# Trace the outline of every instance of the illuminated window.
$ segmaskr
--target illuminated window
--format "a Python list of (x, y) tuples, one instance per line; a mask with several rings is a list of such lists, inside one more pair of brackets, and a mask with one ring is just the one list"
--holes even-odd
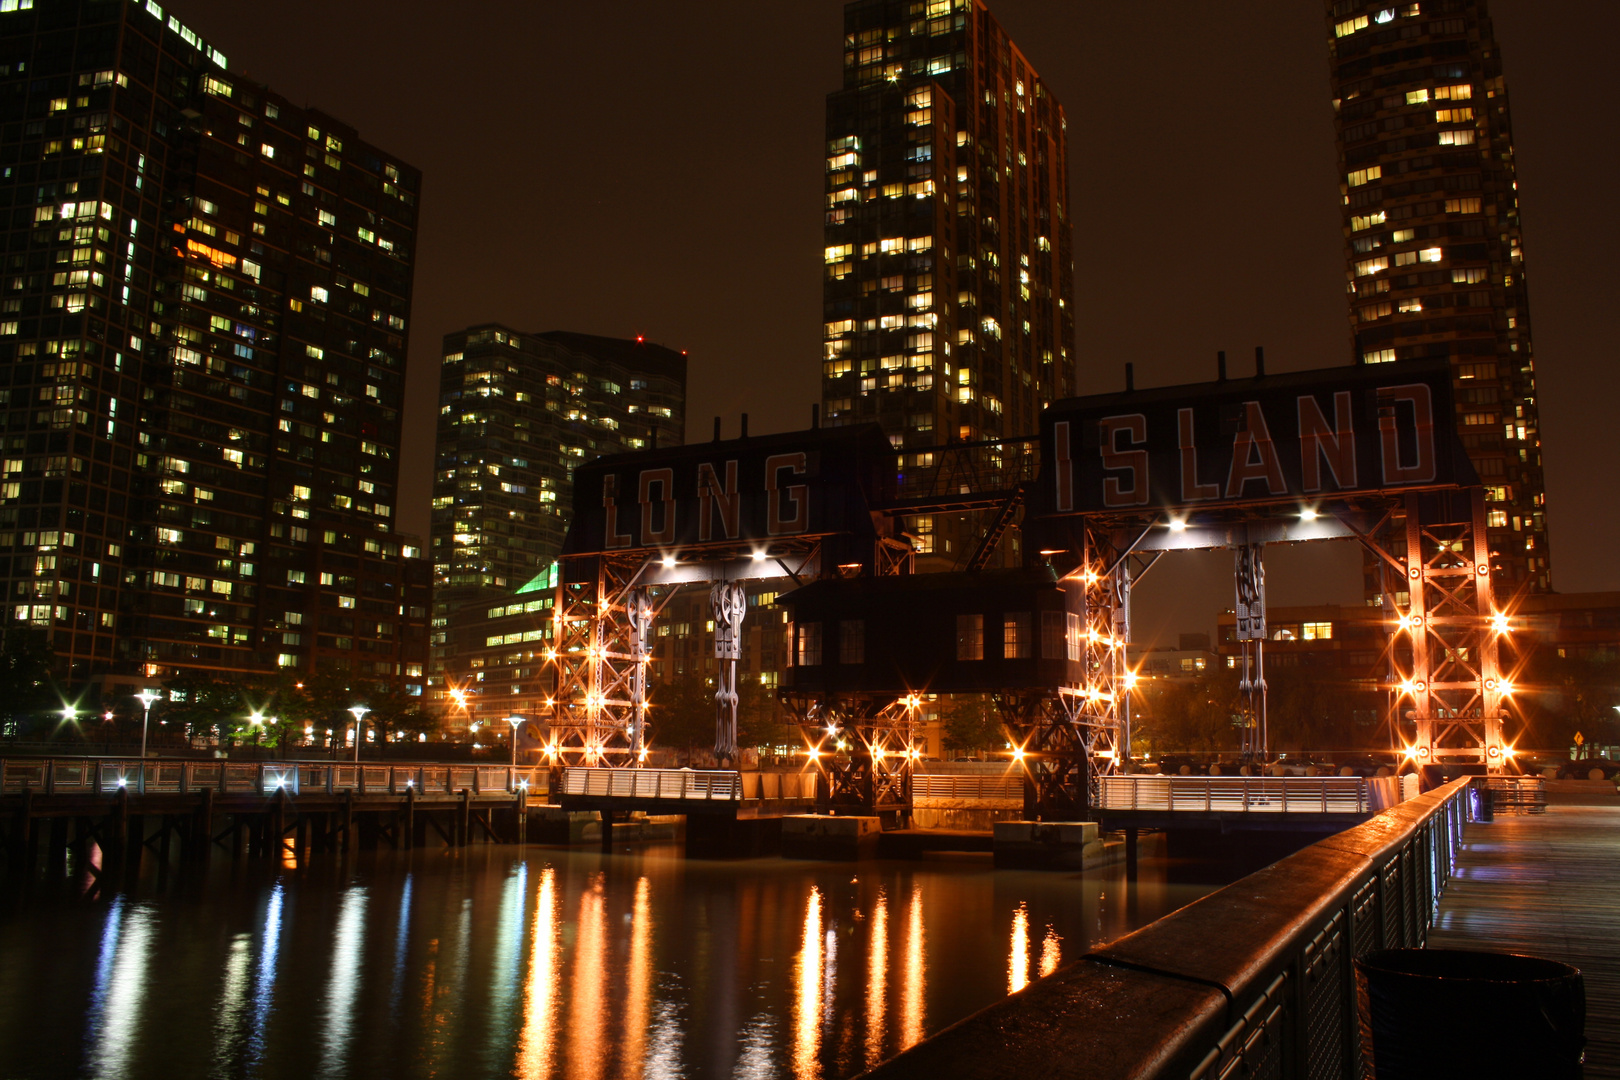
[(1352, 231), (1360, 231), (1386, 222), (1386, 215), (1384, 211), (1378, 211), (1372, 214), (1352, 216)]
[(799, 666), (819, 666), (822, 662), (821, 623), (805, 623), (798, 626), (798, 645), (797, 662)]
[(1027, 612), (1008, 612), (1003, 617), (1003, 659), (1027, 659), (1033, 655), (1033, 644), (1031, 614)]
[(1302, 640), (1330, 640), (1333, 636), (1331, 622), (1307, 622), (1302, 625)]
[(1455, 108), (1436, 110), (1435, 119), (1437, 123), (1460, 123), (1474, 120), (1474, 113), (1472, 107), (1460, 107)]
[(1443, 258), (1443, 250), (1438, 247), (1422, 249), (1418, 254), (1421, 262), (1440, 262)]
[(1349, 187), (1357, 187), (1381, 178), (1381, 166), (1374, 165), (1365, 169), (1353, 171), (1346, 175)]
[(1476, 140), (1476, 133), (1472, 128), (1443, 131), (1439, 133), (1438, 144), (1443, 146), (1448, 145), (1473, 145)]
[(1478, 197), (1467, 197), (1465, 198), (1454, 198), (1445, 200), (1444, 209), (1446, 213), (1481, 213), (1482, 200)]
[(1426, 88), (1407, 92), (1405, 96), (1405, 104), (1412, 105), (1425, 103), (1430, 100), (1430, 94)]

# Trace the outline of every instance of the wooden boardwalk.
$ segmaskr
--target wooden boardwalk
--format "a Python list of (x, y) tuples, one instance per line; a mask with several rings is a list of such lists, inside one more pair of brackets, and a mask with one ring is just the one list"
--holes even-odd
[(1586, 1078), (1620, 1078), (1620, 800), (1611, 796), (1574, 803), (1555, 802), (1543, 814), (1498, 816), (1493, 823), (1468, 826), (1456, 874), (1445, 891), (1427, 945), (1437, 948), (1471, 948), (1520, 952), (1565, 962), (1583, 971), (1587, 1006)]

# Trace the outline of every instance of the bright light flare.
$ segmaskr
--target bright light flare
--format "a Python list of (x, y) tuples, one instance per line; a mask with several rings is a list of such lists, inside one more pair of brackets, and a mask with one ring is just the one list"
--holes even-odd
[(1299, 516), (1300, 520), (1304, 522), (1311, 522), (1317, 520), (1319, 516), (1318, 511), (1312, 507), (1306, 507), (1300, 511)]
[(1168, 521), (1168, 526), (1171, 531), (1178, 532), (1186, 531), (1187, 524), (1185, 519), (1173, 518)]
[(666, 569), (671, 569), (675, 567), (676, 563), (676, 559), (673, 556), (667, 555), (661, 559), (661, 565)]
[(1504, 635), (1510, 633), (1512, 629), (1509, 618), (1505, 613), (1499, 612), (1495, 612), (1491, 617), (1491, 628), (1493, 633), (1500, 635)]

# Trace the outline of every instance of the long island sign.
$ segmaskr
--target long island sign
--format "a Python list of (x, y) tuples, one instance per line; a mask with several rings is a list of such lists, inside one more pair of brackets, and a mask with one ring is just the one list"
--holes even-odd
[(1339, 368), (1091, 396), (1058, 401), (1042, 414), (1042, 478), (1033, 510), (1039, 517), (1160, 511), (1187, 512), (1229, 505), (1328, 499), (1337, 496), (1472, 485), (1480, 482), (1456, 435), (1450, 367), (1444, 360)]

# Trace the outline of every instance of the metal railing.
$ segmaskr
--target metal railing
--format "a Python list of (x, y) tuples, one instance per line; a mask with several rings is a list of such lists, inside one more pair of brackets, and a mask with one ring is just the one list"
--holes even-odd
[(677, 800), (740, 801), (742, 797), (742, 783), (738, 772), (725, 770), (646, 769), (617, 769), (570, 767), (563, 770), (558, 795)]
[(1235, 777), (1130, 775), (1101, 777), (1098, 809), (1126, 811), (1133, 810), (1222, 812), (1355, 814), (1366, 813), (1373, 808), (1366, 779), (1358, 777)]
[(1541, 777), (1518, 777), (1496, 776), (1489, 779), (1488, 784), (1494, 809), (1498, 811), (1535, 813), (1545, 811), (1547, 804), (1544, 782)]
[(912, 792), (914, 799), (942, 799), (996, 801), (1022, 801), (1024, 792), (1024, 780), (1022, 774), (1000, 775), (965, 774), (930, 774), (914, 773), (912, 777)]
[(546, 768), (504, 765), (411, 763), (400, 765), (347, 764), (291, 761), (240, 762), (149, 759), (143, 765), (139, 758), (0, 758), (0, 793), (15, 794), (26, 790), (48, 795), (65, 794), (114, 795), (123, 789), (132, 794), (186, 794), (208, 790), (221, 794), (273, 795), (284, 790), (288, 795), (381, 794), (453, 795), (465, 790), (477, 795), (545, 792), (547, 785)]
[(1480, 778), (1463, 778), (1395, 806), (1365, 823), (1346, 829), (1105, 946), (916, 1046), (865, 1075), (873, 1080), (929, 1075), (1050, 1073), (1053, 1060), (1070, 1064), (1069, 1075), (1086, 1078), (1130, 1076), (1151, 1080), (1223, 1080), (1240, 1077), (1358, 1080), (1362, 1073), (1353, 960), (1375, 949), (1423, 946), (1442, 891), (1452, 874), (1465, 823), (1475, 819)]

